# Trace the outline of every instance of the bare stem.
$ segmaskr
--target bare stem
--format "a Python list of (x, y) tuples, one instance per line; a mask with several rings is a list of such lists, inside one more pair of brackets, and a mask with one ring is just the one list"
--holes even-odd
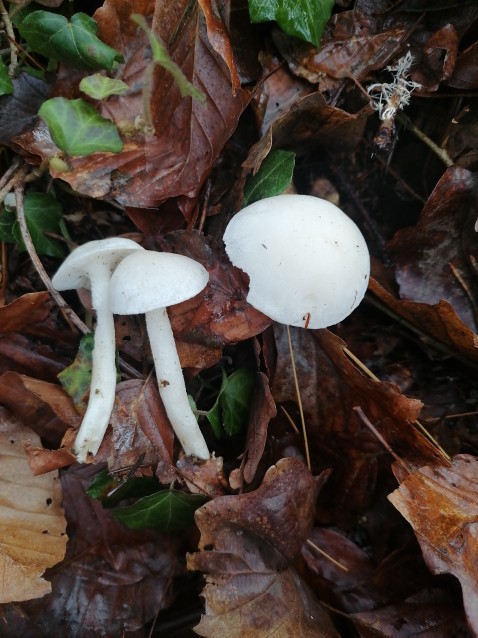
[(311, 463), (305, 421), (299, 385), (297, 375), (294, 356), (291, 337), (289, 324), (286, 326), (287, 332), (288, 340), (291, 362), (292, 371), (296, 393), (298, 404), (304, 440), (304, 445), (307, 465), (310, 471), (311, 467)]
[(13, 26), (9, 14), (4, 5), (3, 0), (0, 0), (0, 11), (7, 35), (8, 35), (10, 50), (10, 56), (9, 75), (13, 78), (18, 63), (17, 50), (15, 40), (15, 36)]

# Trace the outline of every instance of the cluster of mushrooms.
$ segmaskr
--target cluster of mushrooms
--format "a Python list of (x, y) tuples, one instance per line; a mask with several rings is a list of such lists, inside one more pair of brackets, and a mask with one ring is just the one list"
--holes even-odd
[[(190, 406), (166, 307), (189, 299), (201, 292), (207, 284), (210, 275), (201, 264), (185, 256), (146, 250), (127, 238), (111, 238), (89, 242), (75, 249), (64, 262), (51, 281), (58, 291), (85, 287), (91, 290), (92, 305), (96, 312), (96, 323), (89, 402), (74, 444), (77, 460), (83, 462), (98, 451), (109, 422), (114, 403), (116, 385), (114, 314), (127, 315), (144, 313), (161, 397), (168, 417), (185, 453), (201, 459), (209, 459), (209, 450)], [(249, 291), (246, 299), (255, 308), (279, 323), (306, 328), (323, 328), (340, 322), (358, 306), (367, 289), (370, 267), (369, 253), (364, 238), (354, 222), (330, 202), (307, 195), (280, 195), (261, 200), (246, 207), (233, 217), (224, 234), (226, 251), (233, 265), (243, 270), (249, 277)]]

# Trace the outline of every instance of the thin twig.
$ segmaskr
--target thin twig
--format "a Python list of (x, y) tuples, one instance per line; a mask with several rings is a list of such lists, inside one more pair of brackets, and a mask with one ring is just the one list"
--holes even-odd
[(74, 325), (82, 333), (87, 335), (90, 331), (84, 322), (78, 317), (52, 285), (50, 278), (46, 272), (38, 256), (32, 241), (26, 222), (24, 207), (24, 189), (23, 184), (15, 184), (16, 212), (20, 230), (25, 247), (34, 266), (44, 285), (51, 295), (69, 322)]
[(14, 76), (16, 68), (18, 64), (17, 50), (15, 40), (15, 36), (13, 26), (9, 14), (4, 5), (3, 0), (0, 0), (0, 11), (5, 28), (8, 37), (10, 48), (10, 61), (9, 68), (8, 72), (10, 77)]
[(280, 406), (281, 409), (294, 431), (298, 436), (300, 436), (300, 432), (292, 418), (287, 411), (283, 406)]
[(309, 539), (307, 539), (306, 542), (307, 544), (320, 554), (324, 556), (325, 558), (344, 571), (348, 572), (349, 571), (348, 567), (345, 566), (335, 559), (329, 554), (323, 550), (314, 543)]
[(455, 164), (448, 154), (447, 151), (439, 146), (422, 131), (418, 127), (414, 125), (408, 117), (402, 113), (396, 115), (396, 119), (408, 129), (421, 141), (432, 150), (435, 155), (449, 168)]
[(17, 170), (20, 165), (20, 161), (18, 158), (13, 161), (11, 165), (5, 172), (0, 179), (0, 189), (3, 188), (10, 178), (13, 173)]
[[(346, 347), (343, 350), (347, 357), (367, 376), (375, 382), (381, 383), (381, 380), (359, 359)], [(439, 443), (425, 427), (422, 423), (416, 420), (413, 423), (422, 433), (439, 451), (445, 459), (448, 462), (452, 459)]]
[[(11, 168), (7, 171), (9, 178), (7, 178), (6, 182), (0, 190), (0, 204), (2, 204), (6, 196), (13, 190), (14, 190), (17, 184), (23, 184), (28, 171), (28, 166), (24, 165), (20, 166), (16, 165), (14, 170), (12, 172)], [(3, 176), (2, 181), (6, 181)]]
[(410, 474), (410, 468), (403, 459), (397, 455), (388, 443), (378, 431), (365, 414), (360, 406), (356, 406), (352, 408), (354, 412), (356, 412), (358, 416), (362, 422), (374, 435), (388, 453)]
[(310, 456), (305, 421), (299, 385), (297, 375), (294, 356), (291, 337), (289, 324), (286, 326), (288, 339), (292, 370), (294, 381), (300, 416), (304, 440), (304, 445), (307, 465), (310, 471), (311, 465)]
[[(84, 322), (80, 319), (54, 287), (37, 254), (30, 235), (26, 222), (24, 207), (24, 187), (22, 182), (15, 185), (16, 210), (19, 226), (23, 241), (32, 262), (45, 287), (49, 292), (55, 301), (69, 323), (74, 325), (81, 333), (86, 334), (91, 332)], [(143, 378), (143, 376), (133, 367), (123, 360), (119, 358), (119, 364), (122, 370), (134, 378)]]

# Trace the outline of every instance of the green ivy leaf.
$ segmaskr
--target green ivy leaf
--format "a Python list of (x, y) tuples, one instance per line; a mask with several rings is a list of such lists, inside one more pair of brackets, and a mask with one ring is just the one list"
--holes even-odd
[(113, 516), (131, 529), (140, 529), (153, 528), (163, 532), (168, 532), (191, 528), (194, 524), (194, 511), (207, 500), (205, 496), (188, 494), (174, 490), (163, 490), (152, 495), (141, 498), (134, 504), (130, 506), (117, 508), (112, 511)]
[(8, 68), (0, 57), (0, 95), (12, 94), (14, 89), (13, 83), (8, 73)]
[(94, 99), (100, 100), (105, 99), (113, 95), (120, 95), (126, 92), (129, 88), (127, 84), (120, 80), (110, 78), (98, 73), (93, 75), (85, 77), (80, 82), (79, 87), (82, 92)]
[(330, 17), (335, 0), (248, 0), (250, 18), (253, 23), (275, 20), (284, 32), (313, 44), (318, 47), (325, 26)]
[(53, 140), (60, 149), (70, 155), (84, 156), (97, 152), (110, 152), (117, 153), (122, 150), (123, 144), (115, 124), (109, 120), (102, 117), (92, 105), (80, 99), (72, 100), (61, 97), (56, 97), (44, 102), (39, 110), (39, 114), (46, 122)]
[[(61, 242), (47, 236), (45, 232), (58, 232), (60, 222), (62, 218), (62, 209), (60, 204), (51, 193), (28, 193), (24, 199), (24, 210), (26, 222), (33, 243), (38, 254), (61, 258), (65, 255)], [(16, 242), (21, 250), (25, 250), (25, 247), (15, 212), (16, 205), (13, 193), (7, 195), (4, 204), (5, 208), (0, 215), (0, 240), (10, 243)]]
[(224, 372), (221, 387), (218, 396), (214, 405), (208, 413), (207, 417), (213, 429), (215, 436), (219, 439), (223, 437), (225, 431), (228, 436), (233, 436), (242, 432), (247, 426), (249, 415), (250, 405), (255, 384), (255, 373), (249, 370), (243, 368), (239, 368), (228, 377)]
[(104, 507), (112, 507), (118, 504), (121, 500), (131, 497), (140, 497), (152, 494), (158, 491), (159, 481), (154, 477), (132, 477), (126, 480), (120, 479), (114, 476), (105, 469), (97, 474), (87, 490), (87, 494), (92, 498), (101, 501)]
[(91, 383), (92, 355), (94, 347), (94, 334), (91, 333), (84, 336), (81, 341), (77, 355), (73, 363), (57, 375), (60, 382), (64, 389), (70, 396), (79, 412), (83, 414), (86, 409), (86, 403), (85, 398), (89, 390)]
[(292, 151), (278, 150), (272, 150), (264, 160), (257, 174), (249, 177), (244, 190), (243, 207), (265, 198), (280, 194), (287, 189), (291, 182), (295, 164), (295, 155)]
[(19, 32), (32, 50), (46, 57), (63, 62), (80, 69), (105, 69), (109, 71), (124, 59), (121, 54), (104, 43), (97, 36), (99, 28), (95, 20), (84, 13), (78, 13), (73, 15), (70, 22), (64, 16), (46, 11), (40, 10), (27, 15), (19, 26)]
[[(38, 254), (43, 255), (60, 258), (64, 258), (64, 252), (62, 244), (58, 241), (47, 236), (45, 232), (58, 232), (60, 222), (62, 218), (62, 208), (60, 204), (52, 194), (46, 193), (28, 193), (24, 199), (24, 210), (27, 226), (30, 233), (33, 244)], [(15, 221), (12, 228), (12, 234), (14, 239), (18, 244), (21, 250), (25, 250), (25, 248), (18, 222)]]

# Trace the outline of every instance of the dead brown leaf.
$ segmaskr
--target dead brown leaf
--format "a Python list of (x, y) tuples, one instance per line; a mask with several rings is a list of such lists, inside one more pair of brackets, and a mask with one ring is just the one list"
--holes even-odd
[(227, 491), (228, 485), (224, 475), (222, 458), (213, 456), (205, 462), (197, 463), (191, 456), (183, 456), (178, 460), (176, 465), (179, 476), (185, 483), (191, 493), (206, 495), (210, 498), (224, 495)]
[(327, 615), (289, 564), (298, 553), (310, 530), (317, 490), (310, 472), (299, 460), (289, 458), (281, 460), (267, 472), (260, 488), (248, 494), (216, 498), (196, 511), (196, 521), (201, 531), (200, 552), (188, 556), (188, 569), (206, 571), (207, 584), (203, 593), (206, 599), (206, 612), (195, 630), (199, 635), (211, 637), (220, 636), (245, 636), (286, 638), (291, 636), (332, 638), (338, 636)]
[(2, 409), (0, 413), (0, 455), (2, 459), (0, 470), (1, 501), (0, 506), (0, 570), (2, 574), (0, 589), (0, 602), (21, 601), (42, 597), (51, 591), (50, 585), (42, 576), (44, 571), (62, 560), (64, 556), (67, 539), (65, 531), (66, 522), (61, 505), (62, 496), (59, 478), (56, 472), (40, 477), (32, 476), (23, 447), (25, 441), (32, 441), (38, 445), (39, 439), (33, 432), (11, 417)]
[(24, 332), (32, 324), (36, 324), (46, 320), (51, 311), (51, 302), (50, 295), (46, 292), (40, 292), (36, 293), (28, 293), (16, 299), (12, 302), (4, 306), (0, 307), (0, 333), (19, 332)]
[(472, 90), (478, 88), (478, 43), (476, 41), (463, 51), (459, 55), (454, 68), (452, 75), (445, 84), (454, 88), (466, 90)]
[(80, 418), (67, 394), (58, 386), (36, 379), (25, 377), (14, 372), (7, 372), (0, 376), (0, 402), (8, 408), (12, 414), (28, 427), (32, 429), (48, 443), (53, 447), (57, 446), (68, 425), (77, 425)]
[(247, 432), (245, 450), (247, 454), (247, 459), (243, 471), (244, 478), (247, 483), (251, 483), (254, 479), (258, 466), (263, 455), (267, 439), (267, 430), (270, 419), (276, 416), (277, 412), (276, 406), (269, 385), (269, 380), (265, 374), (259, 372), (257, 375), (257, 380), (250, 410), (249, 422)]
[(352, 615), (351, 618), (361, 638), (409, 638), (413, 637), (428, 638), (468, 638), (470, 635), (459, 606), (447, 590), (441, 590), (437, 588), (428, 588), (408, 598), (401, 603), (370, 611), (366, 611)]
[[(371, 16), (366, 16), (354, 10), (334, 14), (329, 21), (319, 49), (297, 43), (294, 55), (296, 62), (302, 67), (307, 69), (309, 81), (320, 81), (320, 74), (326, 74), (335, 78), (353, 78), (358, 81), (363, 81), (372, 70), (382, 69), (397, 53), (403, 46), (407, 28), (401, 25), (382, 28), (380, 20)], [(285, 55), (290, 63), (292, 57)], [(298, 70), (293, 65), (291, 70)]]
[(476, 561), (476, 554), (478, 550), (478, 459), (469, 455), (459, 455), (453, 458), (451, 467), (425, 466), (405, 476), (403, 470), (395, 469), (397, 475), (401, 481), (400, 487), (389, 495), (389, 499), (412, 526), (422, 549), (425, 561), (432, 572), (436, 574), (450, 573), (457, 577), (462, 587), (464, 606), (468, 621), (473, 632), (478, 634), (478, 569)]
[(248, 290), (248, 278), (242, 271), (232, 266), (225, 253), (224, 247), (211, 237), (206, 237), (194, 231), (177, 231), (168, 235), (164, 245), (170, 251), (179, 253), (197, 260), (208, 270), (210, 278), (206, 289), (194, 298), (170, 308), (169, 312), (173, 330), (180, 340), (201, 343), (213, 348), (217, 357), (217, 348), (226, 344), (245, 340), (263, 331), (270, 323), (270, 319), (250, 306), (245, 300)]
[(111, 513), (87, 495), (85, 491), (98, 471), (100, 466), (78, 465), (67, 470), (62, 476), (63, 497), (70, 538), (65, 560), (48, 574), (52, 584), (52, 593), (41, 600), (3, 608), (5, 620), (1, 634), (7, 638), (16, 638), (19, 627), (25, 627), (25, 636), (69, 636), (79, 638), (83, 636), (119, 635), (140, 630), (160, 610), (170, 605), (174, 597), (171, 585), (174, 577), (183, 573), (183, 569), (178, 561), (181, 539), (152, 532), (141, 532), (129, 530), (113, 519)]
[[(390, 459), (373, 434), (360, 421), (352, 408), (359, 405), (396, 453), (406, 459), (423, 464), (424, 459), (435, 460), (439, 458), (437, 451), (411, 424), (417, 419), (421, 406), (420, 401), (405, 397), (395, 385), (373, 381), (360, 372), (343, 352), (344, 343), (328, 330), (291, 329), (295, 362), (303, 406), (313, 467), (333, 466), (334, 470), (326, 489), (327, 495), (326, 516), (336, 521), (367, 508), (384, 482), (380, 472), (387, 471)], [(276, 372), (272, 380), (272, 393), (277, 403), (297, 401), (290, 363), (290, 356), (285, 326), (273, 325), (278, 355)]]
[(353, 149), (362, 137), (366, 119), (357, 114), (351, 114), (341, 109), (328, 105), (321, 93), (315, 93), (299, 98), (285, 113), (281, 114), (273, 121), (264, 135), (251, 149), (247, 158), (243, 165), (247, 169), (257, 172), (264, 159), (272, 148), (285, 148), (298, 152), (303, 152), (322, 145), (332, 151), (345, 151)]
[(448, 169), (438, 183), (429, 198), (416, 225), (398, 232), (388, 246), (396, 265), (401, 299), (430, 304), (437, 304), (444, 299), (450, 303), (464, 324), (476, 332), (478, 323), (477, 319), (478, 297), (475, 291), (474, 281), (476, 277), (476, 271), (472, 265), (478, 263), (478, 251), (473, 229), (476, 221), (476, 212), (473, 205), (478, 189), (478, 179), (476, 175), (462, 168), (454, 166)]
[[(169, 198), (178, 198), (179, 207), (189, 220), (192, 216), (197, 196), (214, 163), (236, 126), (238, 119), (249, 102), (249, 93), (239, 86), (226, 27), (217, 6), (212, 16), (212, 2), (204, 0), (203, 4), (208, 13), (208, 22), (197, 4), (191, 5), (185, 0), (179, 3), (123, 0), (107, 0), (94, 16), (100, 27), (99, 38), (124, 54), (125, 61), (116, 76), (130, 85), (130, 89), (125, 95), (112, 97), (98, 104), (102, 114), (123, 128), (127, 122), (134, 132), (126, 137), (123, 150), (118, 154), (98, 153), (82, 158), (71, 158), (69, 172), (51, 173), (67, 182), (78, 192), (98, 198), (113, 198), (123, 205), (143, 208), (156, 207)], [(179, 90), (171, 75), (163, 68), (156, 69), (151, 100), (152, 115), (155, 131), (152, 135), (134, 131), (135, 122), (143, 115), (142, 90), (145, 68), (149, 61), (147, 36), (130, 19), (131, 13), (139, 13), (152, 20), (154, 32), (162, 39), (171, 57), (206, 97), (206, 105), (187, 97), (181, 98)], [(55, 148), (44, 143), (49, 134), (44, 124), (39, 124), (36, 133), (20, 136), (16, 142), (45, 159), (50, 158)], [(212, 44), (207, 35), (207, 21), (211, 33), (211, 20), (222, 28), (221, 37), (215, 30)], [(40, 143), (34, 142), (39, 133), (42, 139)], [(67, 90), (63, 82), (62, 93)]]
[(445, 352), (451, 354), (459, 354), (474, 361), (478, 360), (478, 336), (461, 321), (453, 307), (446, 301), (440, 301), (433, 305), (398, 299), (391, 294), (374, 279), (370, 277), (369, 290), (374, 295), (396, 314), (404, 319), (419, 335), (425, 343), (429, 342), (431, 346), (445, 348)]
[[(103, 452), (107, 455), (109, 470), (118, 470), (135, 465), (138, 459), (142, 459), (141, 465), (146, 467), (153, 466), (160, 481), (168, 483), (174, 480), (176, 476), (176, 472), (172, 464), (174, 439), (174, 433), (167, 417), (158, 392), (155, 379), (150, 377), (146, 382), (139, 380), (125, 381), (117, 385), (115, 404), (111, 419), (113, 433), (109, 452)], [(103, 460), (100, 453), (96, 460)]]

